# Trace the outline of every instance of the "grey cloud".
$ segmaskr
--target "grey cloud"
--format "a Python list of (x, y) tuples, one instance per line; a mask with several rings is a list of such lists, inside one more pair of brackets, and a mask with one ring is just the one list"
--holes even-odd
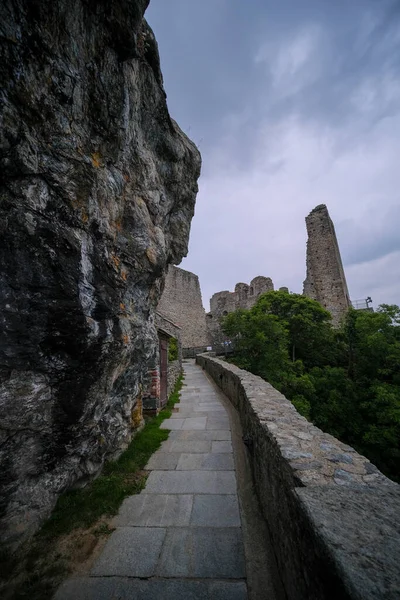
[[(326, 202), (335, 221), (352, 295), (361, 297), (371, 289), (380, 301), (394, 301), (399, 289), (392, 276), (399, 244), (398, 190), (400, 186), (396, 157), (400, 151), (400, 2), (391, 0), (282, 0), (278, 3), (274, 0), (168, 0), (152, 0), (147, 15), (159, 42), (164, 79), (171, 113), (200, 147), (203, 157), (203, 167), (196, 213), (192, 228), (189, 256), (182, 267), (197, 272), (201, 279), (205, 304), (212, 293), (221, 289), (231, 289), (238, 280), (249, 280), (259, 273), (271, 276), (277, 285), (286, 285), (299, 292), (305, 273), (305, 215), (316, 204)], [(286, 76), (280, 82), (275, 79), (279, 52), (290, 51), (291, 45), (302, 32), (311, 32), (316, 41), (303, 63), (283, 54), (283, 66), (289, 60)], [(256, 60), (264, 45), (267, 49), (264, 60)], [(376, 294), (375, 281), (381, 282)]]
[(355, 265), (384, 257), (392, 253), (400, 250), (400, 204), (396, 206), (392, 206), (382, 214), (377, 210), (373, 215), (368, 215), (369, 219), (361, 217), (361, 221), (351, 220), (346, 220), (338, 223), (337, 228), (338, 234), (343, 241), (341, 248), (343, 261), (345, 265)]

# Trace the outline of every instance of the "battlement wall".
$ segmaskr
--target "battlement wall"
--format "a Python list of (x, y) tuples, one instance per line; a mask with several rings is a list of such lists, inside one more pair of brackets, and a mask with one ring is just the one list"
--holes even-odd
[(400, 586), (400, 571), (398, 567), (398, 558), (400, 551), (400, 530), (397, 517), (400, 509), (400, 486), (391, 481), (363, 456), (359, 455), (354, 449), (316, 427), (298, 413), (292, 403), (263, 379), (233, 365), (206, 354), (196, 356), (196, 361), (214, 380), (238, 411), (254, 477), (254, 483), (264, 517), (268, 523), (281, 577), (288, 597), (293, 600), (358, 600), (397, 599)]
[(224, 337), (220, 323), (221, 319), (229, 313), (239, 309), (249, 309), (255, 305), (259, 296), (263, 293), (274, 290), (273, 282), (270, 278), (262, 276), (257, 276), (248, 284), (240, 282), (236, 284), (234, 292), (222, 291), (215, 293), (210, 300), (210, 313), (207, 314), (207, 325), (209, 337), (213, 345), (223, 343)]

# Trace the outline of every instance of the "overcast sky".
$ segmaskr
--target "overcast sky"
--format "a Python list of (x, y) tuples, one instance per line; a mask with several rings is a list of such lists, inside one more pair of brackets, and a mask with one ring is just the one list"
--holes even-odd
[(237, 282), (248, 282), (258, 274), (271, 277), (276, 287), (285, 286), (301, 294), (306, 271), (305, 259), (306, 245), (305, 217), (317, 204), (326, 203), (336, 228), (351, 299), (372, 297), (375, 307), (381, 302), (400, 304), (400, 0), (187, 0), (151, 0), (146, 16), (158, 40), (170, 114), (201, 149), (203, 164), (195, 216), (192, 223), (189, 254), (180, 266), (199, 275), (205, 307), (208, 311), (211, 294), (226, 289), (233, 290)]

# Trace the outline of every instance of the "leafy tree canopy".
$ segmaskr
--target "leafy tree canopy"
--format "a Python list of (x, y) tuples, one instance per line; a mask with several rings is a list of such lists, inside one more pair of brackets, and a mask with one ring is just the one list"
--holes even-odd
[(262, 294), (253, 308), (230, 313), (223, 321), (223, 329), (235, 345), (234, 361), (237, 365), (263, 377), (285, 394), (294, 404), (298, 411), (324, 430), (352, 445), (378, 466), (381, 470), (394, 479), (400, 481), (400, 307), (382, 304), (375, 312), (350, 309), (340, 330), (332, 327), (330, 314), (317, 302), (301, 295), (278, 291)]

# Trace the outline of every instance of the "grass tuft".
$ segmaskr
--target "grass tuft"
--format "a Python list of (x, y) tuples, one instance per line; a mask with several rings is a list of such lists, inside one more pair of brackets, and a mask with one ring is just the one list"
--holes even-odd
[(160, 429), (161, 423), (171, 416), (173, 406), (178, 402), (183, 382), (182, 374), (176, 384), (174, 391), (170, 396), (166, 406), (157, 416), (147, 419), (144, 427), (133, 439), (127, 448), (117, 460), (106, 463), (100, 476), (89, 484), (84, 489), (69, 491), (60, 496), (51, 516), (30, 542), (17, 554), (0, 553), (0, 571), (8, 576), (4, 586), (0, 585), (0, 594), (7, 599), (20, 600), (27, 598), (31, 600), (43, 600), (51, 598), (56, 588), (71, 570), (71, 557), (63, 547), (63, 542), (69, 534), (80, 535), (81, 531), (97, 538), (110, 534), (114, 530), (104, 521), (117, 513), (122, 501), (128, 496), (139, 493), (144, 488), (148, 473), (143, 470), (151, 456), (169, 436), (169, 430)]
[(129, 446), (117, 460), (106, 463), (100, 476), (89, 484), (86, 488), (67, 492), (60, 497), (50, 518), (44, 525), (38, 535), (46, 537), (52, 537), (66, 534), (78, 527), (88, 528), (95, 523), (103, 516), (109, 517), (116, 514), (123, 500), (128, 496), (139, 493), (145, 486), (147, 474), (142, 471), (153, 453), (158, 450), (162, 442), (168, 438), (169, 430), (160, 429), (161, 423), (171, 416), (173, 406), (179, 399), (179, 393), (182, 386), (183, 376), (178, 379), (174, 392), (171, 395), (165, 408), (155, 417), (149, 419), (142, 430), (135, 436)]

